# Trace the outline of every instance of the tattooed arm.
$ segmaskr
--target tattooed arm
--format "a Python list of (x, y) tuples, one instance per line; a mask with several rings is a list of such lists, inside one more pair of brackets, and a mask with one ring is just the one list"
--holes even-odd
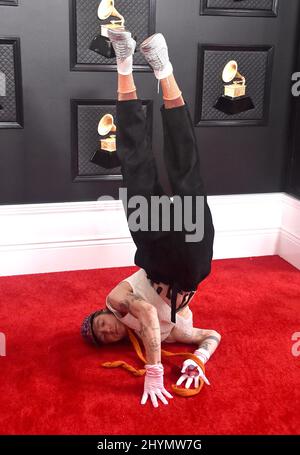
[(149, 397), (154, 407), (158, 407), (158, 398), (165, 404), (169, 404), (166, 398), (172, 398), (172, 395), (164, 388), (164, 368), (161, 362), (161, 337), (159, 320), (156, 308), (148, 302), (143, 300), (134, 294), (130, 284), (125, 281), (120, 283), (117, 287), (112, 290), (108, 296), (109, 304), (123, 314), (129, 313), (139, 320), (140, 326), (139, 334), (145, 347), (146, 357), (144, 387), (141, 403), (143, 406), (147, 401)]
[(143, 342), (145, 348), (146, 354), (146, 359), (147, 363), (152, 365), (156, 364), (161, 363), (161, 339), (160, 326), (156, 309), (153, 306), (154, 310), (153, 315), (149, 315), (148, 321), (147, 319), (141, 320), (140, 319), (141, 327), (139, 334)]
[(108, 296), (108, 301), (111, 306), (122, 314), (123, 316), (129, 313), (139, 320), (140, 324), (140, 328), (139, 335), (143, 342), (145, 348), (147, 364), (157, 364), (161, 362), (161, 341), (160, 326), (156, 308), (152, 305), (134, 294), (130, 285), (128, 282), (122, 282), (112, 290)]
[(217, 332), (213, 330), (203, 330), (205, 333), (202, 338), (198, 347), (198, 349), (203, 349), (207, 351), (208, 351), (209, 357), (207, 358), (210, 358), (217, 348), (219, 344), (221, 339), (221, 335)]

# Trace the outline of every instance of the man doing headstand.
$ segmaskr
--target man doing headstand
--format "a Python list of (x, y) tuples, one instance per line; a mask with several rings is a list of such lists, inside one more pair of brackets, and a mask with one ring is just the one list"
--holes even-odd
[[(81, 331), (84, 338), (98, 345), (119, 341), (127, 336), (127, 327), (132, 329), (144, 343), (147, 361), (142, 404), (150, 397), (154, 407), (158, 406), (157, 398), (168, 405), (166, 397), (173, 398), (164, 387), (163, 378), (164, 370), (161, 360), (161, 342), (195, 343), (199, 348), (194, 352), (203, 363), (207, 362), (219, 344), (221, 337), (217, 331), (193, 327), (193, 316), (189, 305), (197, 289), (198, 284), (210, 274), (213, 253), (214, 227), (200, 170), (200, 161), (195, 133), (189, 110), (175, 79), (164, 35), (156, 33), (145, 40), (140, 46), (140, 50), (152, 68), (162, 88), (164, 103), (161, 108), (164, 137), (164, 157), (174, 198), (179, 196), (182, 201), (183, 212), (190, 207), (193, 216), (197, 216), (197, 198), (202, 197), (204, 202), (202, 218), (204, 228), (203, 239), (192, 242), (186, 241), (187, 229), (176, 230), (172, 224), (169, 231), (161, 229), (144, 231), (129, 229), (136, 246), (135, 263), (141, 269), (122, 281), (107, 295), (106, 308), (94, 312), (85, 318)], [(151, 219), (151, 196), (166, 196), (159, 181), (142, 104), (138, 98), (132, 71), (133, 59), (136, 43), (128, 30), (109, 30), (109, 36), (117, 56), (118, 86), (118, 98), (116, 107), (117, 141), (117, 155), (120, 161), (124, 184), (128, 193), (128, 199), (142, 195), (149, 203), (148, 219)], [(189, 388), (193, 382), (198, 387), (200, 377), (209, 384), (200, 367), (192, 360), (185, 360), (177, 386), (186, 381), (185, 387)], [(134, 209), (126, 207), (126, 215), (128, 220)], [(170, 198), (170, 211), (174, 214), (174, 206)], [(190, 198), (191, 206), (187, 206), (186, 197)]]

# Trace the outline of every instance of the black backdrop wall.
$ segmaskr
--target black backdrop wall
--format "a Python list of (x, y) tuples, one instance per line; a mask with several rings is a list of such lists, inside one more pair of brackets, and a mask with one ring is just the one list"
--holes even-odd
[(287, 192), (295, 196), (300, 199), (300, 127), (299, 129), (300, 121), (300, 92), (299, 88), (300, 66), (300, 29), (298, 27), (296, 51), (296, 57), (294, 60), (294, 71), (293, 84), (297, 84), (297, 96), (292, 96), (292, 107), (290, 115), (289, 147), (291, 155), (290, 159), (288, 160), (287, 183)]
[[(145, 32), (162, 31), (167, 38), (170, 55), (180, 87), (195, 119), (196, 131), (199, 143), (205, 182), (209, 195), (292, 191), (288, 185), (288, 171), (291, 154), (288, 144), (291, 97), (291, 75), (294, 69), (299, 5), (299, 0), (279, 1), (278, 17), (223, 15), (199, 15), (201, 0), (161, 0), (150, 2), (147, 21), (139, 8), (148, 7), (143, 0), (126, 2), (136, 4), (135, 16), (127, 17), (127, 26), (136, 21), (140, 40)], [(94, 105), (98, 103), (100, 111), (108, 100), (112, 109), (116, 94), (116, 72), (76, 48), (75, 35), (80, 41), (85, 31), (76, 34), (76, 28), (70, 19), (70, 7), (77, 1), (57, 0), (20, 0), (18, 6), (0, 6), (0, 38), (20, 38), (24, 128), (9, 128), (0, 122), (0, 204), (9, 204), (95, 200), (102, 195), (118, 196), (118, 188), (123, 184), (115, 171), (112, 176), (104, 176), (96, 165), (90, 166), (80, 147), (82, 138), (78, 138), (77, 123), (83, 113), (82, 104), (86, 106), (87, 122), (95, 116)], [(232, 46), (242, 50), (247, 46), (273, 48), (273, 58), (269, 98), (265, 100), (265, 124), (246, 124), (206, 123), (199, 118), (199, 96), (202, 74), (199, 45)], [(161, 95), (156, 92), (156, 80), (138, 56), (136, 82), (140, 96), (148, 107), (153, 135), (153, 146), (163, 184), (167, 186), (165, 170), (161, 156), (162, 136), (160, 112)], [(94, 0), (81, 0), (79, 12)], [(252, 70), (252, 86), (256, 71), (259, 79), (259, 67)], [(115, 1), (117, 8), (123, 2)], [(217, 3), (226, 4), (225, 0)]]

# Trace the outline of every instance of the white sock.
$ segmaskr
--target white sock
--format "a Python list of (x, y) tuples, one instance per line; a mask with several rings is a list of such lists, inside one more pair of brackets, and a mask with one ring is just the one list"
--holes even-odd
[(117, 70), (119, 74), (124, 75), (128, 75), (132, 73), (133, 69), (133, 57), (132, 55), (123, 60), (121, 60), (117, 58)]

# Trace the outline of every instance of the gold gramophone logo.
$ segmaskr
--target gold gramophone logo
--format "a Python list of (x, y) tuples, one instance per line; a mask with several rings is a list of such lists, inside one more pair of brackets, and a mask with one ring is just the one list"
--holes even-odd
[(241, 75), (238, 70), (238, 63), (234, 60), (230, 60), (225, 66), (222, 72), (222, 79), (225, 84), (224, 87), (224, 94), (219, 97), (214, 107), (219, 110), (227, 114), (231, 115), (240, 113), (254, 108), (254, 105), (250, 97), (246, 95), (246, 88), (247, 88), (245, 76)]
[(119, 13), (115, 7), (114, 0), (102, 0), (99, 5), (97, 13), (98, 18), (101, 22), (100, 29), (100, 33), (96, 34), (90, 44), (89, 49), (95, 52), (100, 55), (110, 59), (115, 57), (115, 53), (111, 42), (108, 36), (108, 29), (125, 29), (125, 20), (123, 16)]
[(238, 65), (235, 60), (231, 60), (225, 65), (222, 75), (222, 80), (229, 85), (224, 85), (224, 95), (229, 97), (236, 98), (240, 96), (244, 96), (246, 93), (246, 81), (245, 77), (241, 75), (238, 71)]
[(116, 151), (116, 135), (110, 133), (115, 133), (116, 131), (116, 126), (114, 123), (114, 119), (112, 115), (110, 114), (105, 114), (100, 120), (98, 126), (98, 134), (103, 137), (108, 136), (100, 140), (100, 146), (101, 150), (106, 150), (104, 151), (112, 152)]
[(121, 163), (116, 151), (116, 134), (117, 128), (115, 124), (113, 115), (107, 113), (102, 116), (98, 124), (97, 130), (99, 135), (101, 138), (99, 141), (99, 146), (90, 158), (91, 162), (103, 168), (107, 169), (111, 169), (119, 167)]
[[(114, 0), (102, 0), (99, 5), (97, 13), (98, 18), (101, 22), (100, 27), (100, 33), (98, 32), (93, 38), (89, 46), (89, 49), (104, 57), (111, 59), (116, 57), (114, 49), (110, 39), (109, 40), (108, 33), (109, 29), (118, 29), (125, 30), (125, 19), (123, 15), (116, 9)], [(136, 42), (138, 37), (134, 34), (133, 38)], [(135, 2), (129, 2), (133, 5)], [(137, 52), (137, 49), (134, 50)]]
[(125, 21), (124, 17), (119, 13), (115, 7), (114, 0), (102, 0), (98, 8), (98, 14), (97, 12), (98, 17), (101, 21), (105, 21), (111, 17), (115, 17), (119, 19), (111, 19), (109, 23), (104, 25), (101, 25), (101, 35), (108, 37), (107, 32), (109, 28), (114, 29), (112, 28), (117, 28), (124, 27)]

